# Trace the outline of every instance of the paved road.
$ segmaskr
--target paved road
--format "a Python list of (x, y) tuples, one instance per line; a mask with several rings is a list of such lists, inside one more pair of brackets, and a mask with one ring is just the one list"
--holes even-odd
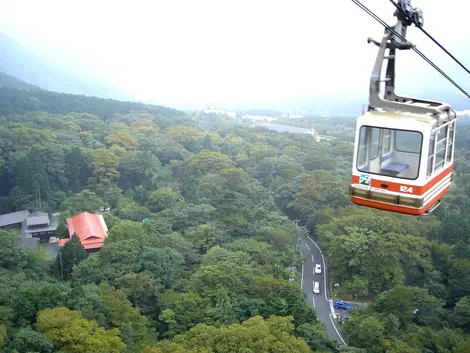
[[(327, 269), (324, 260), (323, 255), (320, 250), (308, 236), (307, 238), (299, 240), (299, 248), (305, 260), (303, 267), (301, 282), (302, 288), (307, 297), (307, 303), (316, 309), (318, 317), (325, 325), (330, 339), (335, 340), (342, 345), (346, 344), (337, 329), (333, 321), (333, 316), (334, 310), (332, 302), (329, 300), (329, 296), (327, 282)], [(320, 294), (313, 294), (313, 282), (315, 281), (320, 282)], [(314, 274), (314, 266), (319, 263), (322, 265), (322, 274)]]

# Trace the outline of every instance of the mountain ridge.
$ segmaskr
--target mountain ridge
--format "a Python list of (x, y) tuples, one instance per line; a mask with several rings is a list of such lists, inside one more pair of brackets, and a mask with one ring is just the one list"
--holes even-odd
[(62, 93), (77, 94), (81, 94), (103, 98), (112, 98), (126, 101), (132, 99), (130, 95), (111, 85), (103, 82), (99, 82), (90, 78), (84, 77), (80, 77), (66, 68), (27, 49), (14, 39), (3, 33), (0, 33), (0, 72), (16, 78), (29, 84), (51, 91)]
[(187, 117), (187, 114), (182, 111), (161, 105), (147, 104), (140, 102), (128, 101), (90, 96), (49, 91), (27, 83), (18, 79), (0, 72), (0, 115), (17, 114), (23, 114), (29, 111), (44, 111), (54, 114), (66, 114), (70, 112), (94, 114), (104, 119), (108, 118), (114, 114), (126, 114), (132, 112), (144, 112), (158, 114), (164, 117), (173, 118)]

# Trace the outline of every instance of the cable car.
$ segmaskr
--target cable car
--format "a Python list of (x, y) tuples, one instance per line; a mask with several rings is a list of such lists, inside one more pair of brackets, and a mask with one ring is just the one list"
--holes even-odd
[[(395, 32), (401, 34), (401, 39), (387, 28), (381, 43), (369, 38), (367, 42), (379, 45), (379, 52), (371, 75), (369, 104), (368, 111), (357, 119), (356, 132), (351, 184), (349, 190), (352, 202), (358, 205), (416, 216), (429, 214), (439, 206), (442, 198), (448, 191), (453, 181), (453, 168), (456, 115), (449, 104), (395, 95), (395, 56), (397, 50), (410, 49), (413, 45), (405, 40), (406, 27), (411, 24), (398, 10), (395, 14), (399, 20), (393, 28)], [(388, 60), (385, 78), (381, 79), (382, 67), (385, 60)], [(380, 93), (381, 85), (385, 86), (383, 98)], [(422, 16), (421, 10), (417, 9), (417, 16)]]

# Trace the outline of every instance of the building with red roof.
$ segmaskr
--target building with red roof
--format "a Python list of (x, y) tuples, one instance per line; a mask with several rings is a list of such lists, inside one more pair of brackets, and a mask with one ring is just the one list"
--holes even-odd
[(103, 245), (105, 239), (106, 239), (108, 230), (107, 226), (102, 215), (93, 214), (86, 212), (84, 212), (66, 219), (69, 234), (70, 238), (59, 239), (59, 247), (65, 245), (70, 239), (74, 233), (78, 236), (85, 250), (92, 252), (99, 250)]

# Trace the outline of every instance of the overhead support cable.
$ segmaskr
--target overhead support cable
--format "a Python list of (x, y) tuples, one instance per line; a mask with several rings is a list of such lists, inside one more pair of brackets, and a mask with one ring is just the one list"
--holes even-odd
[(418, 27), (423, 33), (437, 45), (448, 55), (459, 65), (469, 74), (470, 74), (470, 70), (468, 69), (454, 56), (442, 45), (432, 36), (422, 27), (422, 24), (416, 23), (415, 19), (407, 15), (399, 5), (398, 3), (393, 0), (389, 0), (397, 9), (399, 11)]
[[(430, 65), (459, 90), (463, 94), (470, 99), (470, 94), (468, 93), (451, 78), (436, 65), (419, 50), (414, 46), (410, 47), (414, 51)], [(383, 26), (404, 42), (408, 42), (407, 40), (390, 26), (376, 15), (358, 0), (350, 0), (354, 3), (367, 13), (377, 21)]]

